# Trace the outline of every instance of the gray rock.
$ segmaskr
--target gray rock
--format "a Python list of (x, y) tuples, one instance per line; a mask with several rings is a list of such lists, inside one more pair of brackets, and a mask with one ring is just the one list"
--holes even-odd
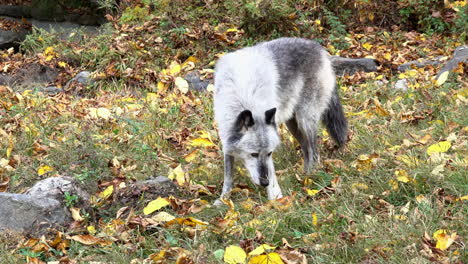
[(395, 83), (394, 88), (394, 89), (403, 91), (407, 91), (408, 88), (407, 79), (402, 79), (400, 80), (399, 80)]
[(189, 89), (199, 91), (205, 91), (207, 87), (210, 83), (210, 81), (206, 80), (202, 80), (200, 75), (198, 71), (194, 71), (187, 73), (184, 77), (184, 79), (188, 82), (189, 86)]
[(42, 88), (41, 90), (42, 92), (47, 94), (50, 95), (55, 95), (61, 92), (63, 92), (63, 89), (61, 88), (59, 88), (55, 86), (50, 86), (48, 87)]
[(398, 66), (398, 71), (403, 72), (414, 67), (419, 68), (429, 65), (434, 65), (432, 66), (438, 65), (443, 63), (443, 59), (442, 61), (443, 56), (438, 56), (437, 58), (431, 59), (421, 60), (423, 59), (411, 61)]
[(70, 223), (72, 219), (68, 210), (57, 200), (45, 197), (41, 198), (23, 194), (0, 193), (0, 230), (12, 230), (20, 232), (33, 233), (39, 233), (48, 227), (62, 226)]
[(370, 72), (374, 72), (378, 70), (378, 63), (375, 59), (361, 58), (355, 59), (339, 57), (340, 56), (331, 56), (332, 65), (337, 75), (352, 74), (359, 71)]
[(44, 83), (48, 83), (54, 81), (58, 75), (58, 70), (38, 63), (31, 63), (23, 66), (23, 67), (12, 74), (0, 74), (0, 85), (7, 85), (12, 86), (16, 84), (26, 85), (31, 84)]
[(456, 48), (453, 55), (452, 59), (447, 62), (442, 69), (441, 69), (436, 77), (437, 80), (441, 74), (446, 71), (450, 71), (454, 69), (458, 66), (459, 63), (467, 63), (468, 57), (468, 45), (464, 45)]
[(52, 177), (39, 181), (35, 185), (25, 192), (25, 194), (38, 198), (49, 198), (54, 199), (58, 201), (63, 201), (65, 192), (67, 192), (71, 195), (77, 195), (81, 200), (85, 202), (89, 201), (89, 194), (81, 189), (78, 184), (73, 178), (69, 177)]
[(7, 49), (12, 47), (17, 48), (19, 47), (19, 43), (23, 41), (26, 37), (26, 35), (27, 35), (31, 33), (31, 29), (19, 28), (18, 29), (6, 30), (0, 29), (0, 49)]
[(24, 17), (30, 17), (31, 9), (31, 7), (27, 6), (6, 5), (0, 5), (0, 16), (5, 16), (21, 18)]
[(76, 76), (70, 80), (71, 82), (75, 81), (82, 84), (86, 85), (92, 82), (91, 76), (91, 72), (87, 71), (83, 71), (79, 73)]

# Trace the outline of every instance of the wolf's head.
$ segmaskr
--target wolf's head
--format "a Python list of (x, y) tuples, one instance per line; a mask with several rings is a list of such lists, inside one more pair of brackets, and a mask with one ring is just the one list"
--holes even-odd
[(254, 118), (250, 110), (243, 110), (238, 116), (232, 129), (230, 138), (228, 139), (229, 145), (228, 150), (229, 154), (241, 159), (249, 172), (251, 178), (254, 183), (265, 187), (269, 185), (269, 180), (275, 172), (272, 157), (272, 153), (279, 144), (280, 140), (275, 120), (276, 107), (264, 112), (264, 115)]

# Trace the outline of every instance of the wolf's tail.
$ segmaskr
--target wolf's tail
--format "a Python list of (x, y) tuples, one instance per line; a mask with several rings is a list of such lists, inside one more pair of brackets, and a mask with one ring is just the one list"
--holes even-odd
[(329, 106), (323, 116), (323, 121), (327, 128), (327, 131), (339, 146), (343, 146), (346, 143), (348, 130), (348, 126), (339, 97), (338, 93), (335, 86), (335, 91), (333, 92), (332, 97), (330, 101)]

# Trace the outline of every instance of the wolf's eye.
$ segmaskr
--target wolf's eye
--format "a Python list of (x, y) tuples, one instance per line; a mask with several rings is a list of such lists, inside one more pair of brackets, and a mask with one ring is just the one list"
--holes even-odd
[(254, 157), (258, 157), (259, 155), (259, 153), (251, 153), (251, 156)]
[(271, 156), (272, 152), (270, 152), (266, 155)]

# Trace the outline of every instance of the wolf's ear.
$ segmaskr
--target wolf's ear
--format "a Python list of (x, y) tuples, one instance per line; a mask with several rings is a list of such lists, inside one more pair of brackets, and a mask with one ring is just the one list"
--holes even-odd
[(254, 121), (252, 114), (253, 113), (249, 110), (243, 110), (238, 116), (235, 125), (235, 129), (238, 131), (240, 131), (244, 129), (247, 129), (255, 124)]
[(276, 108), (271, 108), (273, 109), (268, 110), (265, 112), (265, 116), (266, 124), (270, 125), (274, 125), (275, 123), (275, 118)]

